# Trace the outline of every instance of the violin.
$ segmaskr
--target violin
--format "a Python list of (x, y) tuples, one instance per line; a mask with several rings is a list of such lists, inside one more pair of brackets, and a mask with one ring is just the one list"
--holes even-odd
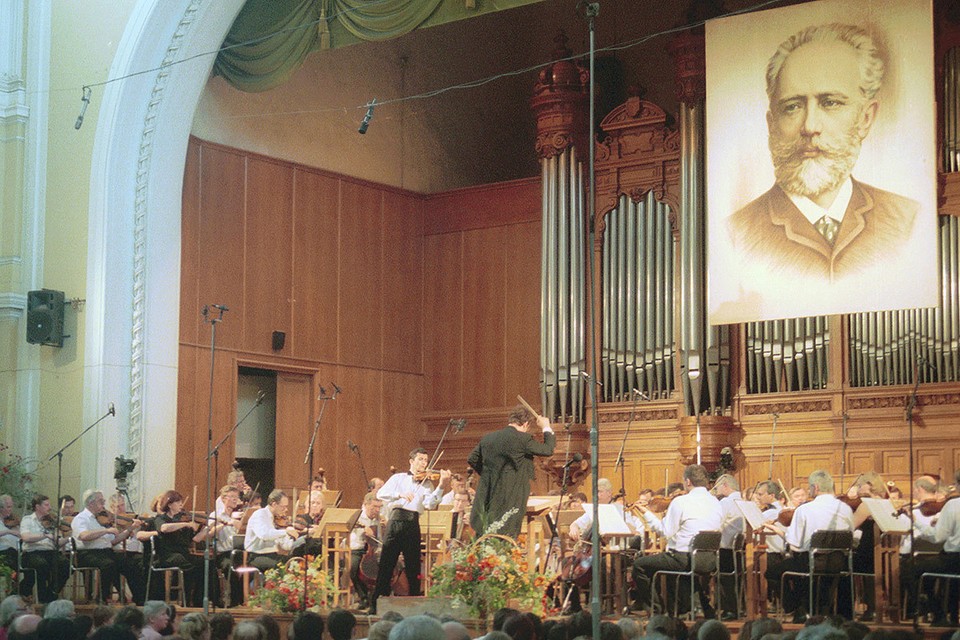
[(862, 503), (862, 499), (859, 495), (855, 497), (851, 497), (847, 494), (844, 494), (837, 497), (839, 501), (849, 506), (854, 513), (860, 507)]
[(438, 470), (427, 469), (427, 470), (413, 474), (413, 480), (418, 483), (428, 480), (435, 484), (440, 480), (440, 471)]
[(66, 537), (72, 535), (72, 530), (71, 523), (74, 516), (64, 516), (58, 521), (54, 513), (49, 513), (41, 518), (40, 517), (40, 522), (44, 529), (50, 532), (55, 532), (59, 527), (60, 535)]
[(10, 529), (14, 528), (19, 527), (20, 523), (20, 518), (12, 514), (3, 518), (3, 522), (4, 526)]
[(175, 522), (193, 522), (205, 526), (208, 524), (208, 515), (202, 512), (196, 511), (179, 511), (176, 516), (173, 516)]

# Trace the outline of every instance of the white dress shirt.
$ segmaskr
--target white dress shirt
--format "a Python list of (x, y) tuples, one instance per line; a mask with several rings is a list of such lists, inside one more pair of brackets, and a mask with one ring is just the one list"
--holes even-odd
[(284, 529), (279, 529), (274, 526), (274, 516), (268, 507), (263, 507), (254, 512), (248, 522), (245, 538), (245, 550), (252, 553), (277, 553), (277, 542), (289, 537)]
[(111, 533), (102, 535), (91, 540), (85, 541), (81, 540), (80, 534), (90, 531), (100, 531), (108, 528), (101, 525), (94, 514), (85, 508), (79, 514), (75, 515), (71, 523), (72, 536), (77, 550), (111, 549), (114, 543), (115, 535)]
[[(583, 535), (591, 530), (593, 522), (593, 512), (592, 505), (584, 505), (585, 513), (572, 523), (576, 526), (581, 533)], [(622, 503), (614, 503), (618, 511), (626, 523), (632, 527), (634, 531), (639, 533), (643, 531), (643, 525), (637, 517), (632, 512), (624, 511)]]
[(720, 531), (722, 519), (722, 511), (719, 501), (703, 487), (694, 487), (689, 493), (673, 498), (662, 521), (649, 511), (645, 512), (644, 517), (649, 527), (668, 540), (668, 551), (689, 552), (692, 539), (700, 531)]
[[(40, 522), (34, 512), (22, 518), (21, 523), (21, 535), (25, 534), (36, 535), (49, 535), (50, 531), (46, 530)], [(23, 542), (23, 552), (44, 551), (55, 551), (54, 540), (45, 537), (37, 542)]]
[(729, 495), (724, 497), (719, 500), (722, 512), (721, 537), (721, 548), (728, 549), (732, 549), (737, 534), (745, 532), (745, 523), (741, 512), (734, 501), (743, 499), (739, 491), (734, 491)]
[(0, 551), (11, 549), (17, 549), (19, 537), (13, 533), (14, 530), (7, 527), (0, 521)]
[[(222, 519), (216, 531), (216, 547), (217, 553), (221, 553), (233, 550), (233, 537), (236, 533), (236, 529), (231, 525), (224, 523), (228, 520)], [(208, 517), (208, 523), (210, 527), (216, 524), (218, 515), (222, 518), (226, 515), (226, 519), (229, 519), (229, 515), (225, 511), (219, 513), (215, 511), (210, 513)]]
[(926, 526), (921, 531), (921, 537), (939, 543), (943, 543), (943, 551), (950, 553), (960, 553), (960, 498), (948, 500), (939, 514), (935, 527)]
[[(391, 510), (402, 509), (415, 512), (422, 515), (425, 510), (432, 510), (438, 506), (443, 494), (442, 489), (438, 487), (434, 489), (432, 484), (428, 479), (422, 483), (415, 482), (412, 476), (409, 472), (394, 473), (377, 493), (378, 499), (386, 503), (390, 503)], [(400, 496), (410, 494), (414, 498), (409, 501)]]
[(796, 508), (790, 527), (786, 531), (785, 540), (795, 551), (809, 551), (812, 534), (819, 530), (840, 530), (853, 531), (853, 513), (850, 507), (830, 494), (823, 493), (818, 495), (811, 501)]
[[(923, 533), (927, 527), (932, 527), (931, 523), (936, 515), (924, 516), (918, 508), (913, 509), (913, 517), (914, 537), (919, 538), (924, 538)], [(900, 555), (908, 555), (912, 552), (911, 541), (911, 537), (909, 533), (901, 538)], [(908, 526), (911, 523), (908, 514), (902, 513), (897, 517), (898, 521)]]
[(353, 529), (350, 534), (349, 542), (349, 546), (351, 550), (363, 549), (367, 542), (364, 532), (364, 528), (371, 527), (374, 531), (374, 535), (377, 536), (377, 528), (379, 524), (379, 518), (373, 519), (367, 516), (365, 509), (362, 509), (359, 517)]
[[(767, 553), (785, 553), (785, 542), (783, 537), (769, 532), (765, 539), (767, 549)], [(775, 501), (765, 508), (761, 513), (764, 522), (776, 522), (780, 513), (783, 509), (783, 505), (778, 501)]]

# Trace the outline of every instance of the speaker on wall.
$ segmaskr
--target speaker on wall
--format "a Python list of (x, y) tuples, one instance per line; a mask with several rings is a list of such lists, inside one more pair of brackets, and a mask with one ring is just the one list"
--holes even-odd
[(63, 292), (44, 289), (42, 290), (28, 292), (27, 303), (27, 317), (26, 338), (28, 343), (63, 347), (64, 311), (64, 305), (65, 297)]
[(273, 331), (272, 336), (272, 347), (274, 351), (279, 351), (283, 349), (285, 345), (285, 332), (279, 331)]

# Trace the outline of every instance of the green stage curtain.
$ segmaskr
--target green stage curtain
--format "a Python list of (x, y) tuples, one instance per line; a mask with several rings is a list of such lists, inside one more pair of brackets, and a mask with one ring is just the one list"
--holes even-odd
[(533, 3), (542, 0), (477, 0), (473, 3), (463, 0), (248, 0), (237, 17), (214, 64), (214, 74), (224, 77), (234, 87), (247, 92), (265, 91), (281, 84), (302, 64), (308, 54), (315, 49), (337, 48), (365, 41), (382, 41), (401, 36), (417, 28), (423, 28)]

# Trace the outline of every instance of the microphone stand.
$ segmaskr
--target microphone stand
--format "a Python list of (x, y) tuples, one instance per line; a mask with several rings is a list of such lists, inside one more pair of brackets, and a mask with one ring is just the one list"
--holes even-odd
[[(308, 468), (308, 476), (307, 481), (308, 495), (307, 512), (309, 513), (312, 496), (312, 490), (311, 490), (313, 478), (314, 454), (315, 443), (324, 412), (327, 401), (331, 400), (335, 400), (342, 390), (334, 383), (334, 391), (332, 395), (328, 396), (324, 388), (320, 387), (320, 394), (318, 398), (321, 402), (321, 408), (317, 419), (315, 422), (312, 435), (305, 458), (304, 463)], [(302, 611), (307, 611), (308, 564), (306, 554), (304, 554), (304, 578), (302, 600)], [(297, 513), (293, 513), (290, 518), (290, 522), (294, 521)]]
[[(218, 484), (218, 475), (219, 453), (220, 449), (252, 413), (258, 407), (262, 404), (265, 396), (264, 392), (260, 390), (256, 399), (255, 403), (244, 415), (211, 450), (207, 457), (208, 462), (211, 455), (214, 459), (213, 470), (213, 487), (216, 488)], [(213, 548), (212, 556), (215, 560), (219, 554), (218, 543), (218, 535), (215, 534), (212, 538)], [(207, 513), (214, 513), (214, 527), (222, 526), (224, 523), (220, 522), (219, 516), (216, 512), (216, 501), (214, 501), (214, 509)]]
[[(913, 508), (914, 500), (914, 425), (913, 412), (918, 400), (918, 390), (920, 382), (920, 377), (919, 365), (923, 360), (921, 355), (914, 364), (914, 385), (907, 402), (906, 417), (908, 423), (909, 453), (909, 480), (910, 484), (909, 499), (910, 530), (909, 534), (911, 555), (915, 548), (915, 540)], [(919, 610), (920, 588), (918, 588), (914, 606), (914, 611), (912, 623), (915, 632), (919, 632)]]
[(636, 407), (639, 400), (639, 396), (635, 390), (631, 390), (631, 394), (634, 398), (629, 419), (626, 428), (616, 462), (614, 472), (620, 467), (621, 483), (620, 492), (626, 502), (625, 477), (625, 467), (624, 458), (625, 446), (631, 427), (632, 421), (634, 420)]
[[(211, 465), (213, 437), (213, 429), (212, 425), (216, 344), (217, 326), (222, 322), (224, 313), (228, 310), (226, 306), (214, 304), (213, 307), (219, 311), (219, 315), (215, 317), (210, 314), (209, 305), (203, 305), (201, 312), (203, 322), (211, 324), (210, 371), (210, 382), (208, 404), (207, 446), (206, 471), (206, 512), (211, 513), (211, 502), (212, 484)], [(204, 544), (204, 577), (203, 600), (203, 611), (204, 615), (209, 615), (210, 545)]]
[[(57, 511), (56, 515), (57, 525), (54, 532), (54, 541), (55, 551), (59, 553), (60, 549), (60, 523), (62, 504), (60, 497), (62, 494), (62, 467), (63, 453), (84, 435), (109, 416), (115, 416), (115, 409), (112, 403), (106, 413), (88, 426), (69, 442), (48, 458), (46, 462), (50, 462), (56, 457), (58, 462), (57, 485)], [(59, 581), (59, 563), (54, 563), (54, 574), (55, 580)]]
[(570, 454), (571, 432), (570, 430), (571, 426), (569, 423), (564, 426), (567, 432), (567, 449), (565, 457), (560, 493), (560, 500), (557, 506), (557, 518), (555, 519), (547, 555), (544, 561), (542, 569), (546, 572), (550, 562), (550, 558), (554, 551), (554, 543), (559, 534), (559, 514), (562, 509), (563, 501), (566, 491), (569, 470), (572, 460)]
[(348, 448), (357, 456), (361, 471), (364, 481), (366, 487), (369, 491), (370, 485), (368, 476), (363, 463), (361, 452), (359, 446), (352, 442), (348, 440)]

